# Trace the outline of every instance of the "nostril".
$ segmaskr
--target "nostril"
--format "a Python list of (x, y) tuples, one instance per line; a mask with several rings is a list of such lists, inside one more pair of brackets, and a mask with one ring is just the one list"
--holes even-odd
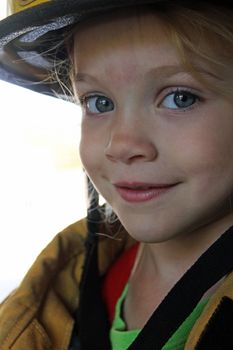
[(111, 161), (114, 162), (118, 161), (117, 160), (114, 156), (108, 153), (105, 153), (106, 158)]

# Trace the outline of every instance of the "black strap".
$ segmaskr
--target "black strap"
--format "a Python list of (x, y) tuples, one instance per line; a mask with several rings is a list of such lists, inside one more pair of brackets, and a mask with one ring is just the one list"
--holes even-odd
[(109, 332), (109, 324), (106, 310), (101, 295), (101, 280), (99, 276), (98, 265), (98, 235), (97, 235), (99, 224), (101, 220), (100, 211), (98, 204), (98, 194), (89, 182), (88, 187), (92, 197), (91, 204), (88, 210), (87, 225), (88, 223), (88, 238), (86, 242), (86, 256), (80, 289), (80, 306), (76, 318), (76, 323), (74, 331), (78, 336), (77, 345), (78, 343), (77, 349), (85, 350), (96, 349), (106, 350), (110, 349)]
[(222, 278), (233, 270), (233, 226), (225, 232), (194, 264), (183, 276), (171, 290), (153, 314), (128, 350), (161, 350), (168, 340), (181, 324), (187, 318), (201, 298), (205, 292)]

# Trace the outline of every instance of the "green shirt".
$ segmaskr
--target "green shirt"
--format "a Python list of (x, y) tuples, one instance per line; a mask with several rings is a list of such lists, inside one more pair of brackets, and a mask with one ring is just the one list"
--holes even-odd
[[(112, 350), (126, 350), (132, 343), (140, 332), (140, 329), (131, 330), (127, 331), (126, 326), (124, 321), (121, 317), (122, 304), (127, 294), (129, 285), (127, 283), (122, 294), (118, 300), (115, 309), (115, 315), (110, 332), (110, 337), (112, 348)], [(162, 350), (183, 350), (185, 343), (190, 332), (194, 324), (201, 314), (204, 308), (208, 301), (206, 299), (200, 301), (189, 316), (186, 319), (163, 347)]]

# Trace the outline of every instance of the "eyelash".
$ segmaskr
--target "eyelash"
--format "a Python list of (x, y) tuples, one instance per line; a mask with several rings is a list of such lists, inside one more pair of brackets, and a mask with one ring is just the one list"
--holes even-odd
[[(176, 88), (171, 87), (171, 88), (166, 89), (162, 96), (161, 101), (158, 105), (159, 108), (163, 108), (172, 111), (173, 113), (176, 112), (185, 112), (190, 110), (196, 107), (197, 105), (198, 104), (203, 101), (203, 98), (194, 90), (190, 88), (184, 87), (174, 87)], [(174, 102), (175, 94), (177, 94), (178, 93), (185, 93), (191, 97), (193, 97), (195, 101), (194, 102), (194, 103), (187, 107), (183, 107), (171, 108), (161, 107), (165, 99), (172, 95), (174, 95), (173, 102), (176, 103)]]
[(79, 96), (79, 101), (81, 106), (85, 111), (86, 112), (87, 110), (87, 114), (94, 115), (101, 115), (105, 113), (107, 113), (107, 111), (101, 113), (101, 112), (98, 113), (92, 112), (89, 110), (88, 109), (88, 103), (90, 103), (91, 98), (102, 98), (107, 100), (113, 104), (113, 108), (114, 106), (114, 105), (111, 99), (104, 95), (100, 93), (94, 93), (92, 94), (87, 94), (80, 97)]
[[(170, 87), (172, 88), (165, 89), (165, 91), (162, 96), (161, 101), (157, 106), (159, 106), (156, 108), (161, 108), (166, 109), (173, 112), (174, 113), (183, 112), (183, 113), (192, 109), (203, 100), (200, 96), (200, 95), (196, 93), (193, 89), (185, 87), (180, 87), (176, 88)], [(188, 94), (194, 98), (194, 103), (187, 107), (181, 107), (173, 108), (163, 107), (162, 104), (165, 100), (167, 98), (170, 96), (174, 95), (173, 101), (175, 104), (174, 100), (175, 96), (176, 93), (184, 93)], [(100, 98), (102, 97), (108, 99), (108, 97), (100, 93), (95, 93), (91, 94), (86, 94), (82, 96), (79, 97), (79, 101), (81, 106), (86, 110), (87, 110), (87, 108), (88, 100), (92, 98)], [(89, 111), (87, 112), (90, 114), (103, 114), (101, 113), (93, 113)], [(105, 113), (107, 112), (102, 112)]]

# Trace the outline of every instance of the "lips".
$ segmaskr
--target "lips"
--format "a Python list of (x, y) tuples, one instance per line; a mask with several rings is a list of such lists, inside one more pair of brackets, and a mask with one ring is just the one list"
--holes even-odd
[(178, 184), (158, 184), (136, 183), (131, 183), (121, 182), (115, 184), (115, 187), (118, 193), (121, 197), (125, 201), (133, 203), (134, 202), (136, 203), (149, 201), (160, 197), (164, 194), (168, 192), (176, 186)]

